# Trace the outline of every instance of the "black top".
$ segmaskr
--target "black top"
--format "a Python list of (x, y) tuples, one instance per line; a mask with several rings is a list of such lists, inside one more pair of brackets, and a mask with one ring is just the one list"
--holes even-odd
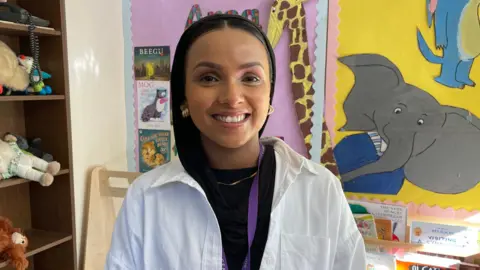
[[(217, 209), (217, 217), (219, 221), (222, 237), (222, 243), (227, 259), (229, 270), (240, 270), (246, 257), (248, 249), (248, 232), (247, 227), (248, 205), (250, 189), (254, 177), (251, 177), (234, 185), (225, 185), (219, 184), (220, 192), (228, 207), (227, 208)], [(259, 269), (263, 255), (268, 235), (275, 181), (275, 171), (276, 167), (275, 160), (274, 151), (272, 146), (266, 146), (259, 177), (259, 207), (256, 231), (253, 242), (251, 252), (251, 269)], [(217, 182), (229, 184), (250, 176), (258, 169), (255, 167), (237, 170), (213, 170)]]

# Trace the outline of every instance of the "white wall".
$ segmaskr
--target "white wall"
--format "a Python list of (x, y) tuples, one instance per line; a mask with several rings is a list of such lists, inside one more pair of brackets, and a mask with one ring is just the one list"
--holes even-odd
[[(122, 16), (122, 0), (67, 0), (66, 5), (66, 23), (67, 27), (70, 88), (70, 97), (72, 132), (73, 168), (75, 196), (77, 251), (78, 259), (83, 257), (83, 234), (85, 195), (90, 168), (96, 165), (103, 165), (110, 169), (121, 170), (127, 170), (126, 143), (125, 89), (124, 80), (124, 68)], [(81, 259), (78, 266), (82, 266)]]

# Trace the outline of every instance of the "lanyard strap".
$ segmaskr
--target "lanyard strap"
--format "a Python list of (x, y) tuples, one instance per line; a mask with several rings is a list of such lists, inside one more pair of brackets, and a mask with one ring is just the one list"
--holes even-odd
[[(242, 270), (249, 270), (251, 267), (251, 262), (250, 258), (251, 252), (251, 248), (256, 230), (258, 213), (259, 199), (258, 195), (259, 191), (259, 183), (260, 165), (263, 158), (264, 152), (264, 146), (260, 143), (260, 152), (258, 160), (258, 170), (253, 180), (249, 195), (248, 214), (247, 228), (248, 232), (248, 250), (246, 258), (242, 267)], [(222, 247), (222, 270), (228, 270), (228, 266), (225, 253)]]

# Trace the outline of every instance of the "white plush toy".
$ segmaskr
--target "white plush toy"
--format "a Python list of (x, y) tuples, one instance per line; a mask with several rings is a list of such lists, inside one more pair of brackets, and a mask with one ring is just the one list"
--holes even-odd
[(20, 65), (16, 55), (4, 42), (0, 41), (0, 87), (1, 85), (17, 90), (23, 90), (27, 88), (29, 84), (29, 78), (28, 74), (24, 68)]
[(43, 186), (48, 186), (53, 183), (54, 177), (60, 170), (60, 165), (57, 161), (48, 162), (35, 156), (23, 152), (18, 146), (16, 142), (17, 140), (15, 136), (7, 134), (3, 140), (0, 140), (0, 179), (5, 179), (17, 176), (29, 180), (38, 182)]

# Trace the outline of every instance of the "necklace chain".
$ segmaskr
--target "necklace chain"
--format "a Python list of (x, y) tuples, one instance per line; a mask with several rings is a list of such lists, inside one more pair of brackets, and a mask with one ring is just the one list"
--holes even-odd
[(250, 179), (256, 175), (258, 173), (256, 172), (251, 175), (247, 177), (243, 178), (232, 183), (227, 184), (227, 183), (218, 182), (219, 185), (233, 186), (238, 184), (248, 179)]

